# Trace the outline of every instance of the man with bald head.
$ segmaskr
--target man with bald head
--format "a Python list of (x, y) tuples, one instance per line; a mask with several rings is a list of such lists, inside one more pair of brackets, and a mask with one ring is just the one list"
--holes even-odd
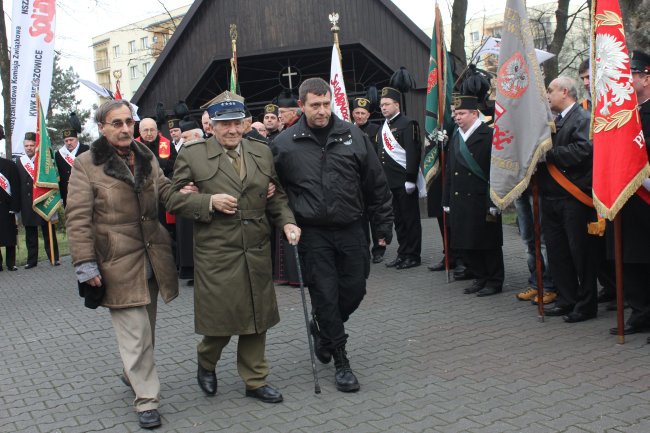
[(252, 126), (252, 128), (257, 130), (259, 134), (266, 138), (268, 132), (265, 126), (262, 122), (254, 122), (251, 126)]
[(557, 288), (558, 295), (556, 304), (546, 309), (546, 316), (563, 316), (565, 322), (572, 323), (594, 318), (597, 314), (595, 256), (587, 226), (597, 218), (594, 209), (587, 204), (591, 201), (593, 153), (592, 143), (589, 138), (590, 116), (577, 102), (577, 86), (574, 80), (565, 76), (560, 76), (551, 82), (547, 90), (547, 95), (551, 110), (557, 115), (555, 121), (556, 131), (552, 136), (553, 147), (546, 153), (546, 160), (539, 165), (538, 178), (544, 216), (543, 232), (546, 242), (550, 274)]

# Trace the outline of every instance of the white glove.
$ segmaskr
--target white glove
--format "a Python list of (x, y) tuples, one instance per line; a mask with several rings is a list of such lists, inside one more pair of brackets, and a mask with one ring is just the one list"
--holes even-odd
[(447, 131), (443, 129), (439, 130), (434, 130), (434, 131), (436, 134), (436, 140), (443, 143), (448, 141), (448, 138)]
[(648, 178), (643, 181), (642, 186), (648, 191), (650, 191), (650, 178)]
[(450, 212), (450, 207), (446, 206), (442, 206), (444, 207), (442, 208), (445, 213), (449, 214)]
[(411, 182), (407, 182), (409, 181), (405, 182), (404, 186), (407, 194), (410, 194), (414, 192), (416, 188), (416, 184)]
[(493, 216), (497, 216), (500, 212), (498, 208), (494, 207), (490, 207), (489, 209), (489, 213)]

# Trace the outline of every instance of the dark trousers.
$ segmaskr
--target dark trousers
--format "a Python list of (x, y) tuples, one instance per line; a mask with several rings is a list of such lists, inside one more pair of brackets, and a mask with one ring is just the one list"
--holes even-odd
[(363, 226), (365, 221), (361, 220), (343, 228), (312, 227), (303, 226), (299, 246), (305, 280), (308, 286), (314, 315), (320, 328), (322, 347), (331, 351), (346, 344), (348, 335), (345, 333), (344, 324), (358, 307), (366, 293), (366, 280), (369, 274), (370, 262), (367, 239)]
[(644, 328), (650, 328), (650, 263), (623, 263), (623, 279), (624, 295), (632, 311), (632, 312), (626, 323), (635, 327)]
[(393, 196), (392, 200), (394, 215), (394, 222), (398, 243), (398, 257), (405, 259), (410, 258), (420, 261), (421, 257), (421, 244), (422, 232), (419, 207), (419, 200), (417, 191), (408, 195), (403, 187), (401, 188), (391, 189)]
[(554, 200), (543, 198), (542, 202), (544, 217), (542, 228), (546, 242), (550, 272), (558, 293), (556, 305), (563, 308), (573, 308), (573, 312), (590, 315), (597, 314), (596, 262), (603, 258), (598, 245), (605, 240), (593, 237), (587, 233), (587, 225), (591, 220), (595, 211), (573, 198), (566, 198)]
[[(7, 246), (5, 247), (6, 255), (6, 264), (7, 268), (12, 268), (15, 266), (16, 252), (16, 246), (14, 245), (12, 246)], [(1, 247), (0, 250), (0, 269), (2, 269), (2, 256)]]
[[(28, 255), (27, 262), (28, 265), (36, 265), (38, 261), (38, 226), (25, 226), (25, 236)], [(44, 247), (48, 258), (51, 262), (50, 251), (50, 247), (48, 223), (44, 221), (41, 225), (41, 230), (44, 240)], [(59, 260), (59, 253), (56, 232), (54, 224), (52, 227), (54, 256), (56, 262)]]
[(463, 250), (463, 257), (466, 262), (467, 269), (470, 269), (478, 285), (482, 287), (486, 287), (502, 289), (504, 280), (504, 265), (502, 247), (485, 250)]

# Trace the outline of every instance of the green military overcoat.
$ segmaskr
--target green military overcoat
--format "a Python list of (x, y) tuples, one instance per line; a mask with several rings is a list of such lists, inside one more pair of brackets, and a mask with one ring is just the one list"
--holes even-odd
[[(172, 183), (172, 191), (167, 202), (169, 212), (194, 220), (194, 285), (195, 329), (198, 334), (213, 336), (243, 335), (263, 332), (279, 322), (279, 315), (273, 283), (270, 245), (271, 223), (278, 227), (295, 222), (285, 194), (277, 178), (271, 152), (266, 144), (243, 138), (240, 151), (246, 171), (244, 179), (240, 179), (224, 150), (214, 137), (185, 144), (176, 161)], [(227, 193), (238, 199), (238, 210), (233, 216), (212, 210), (211, 194)], [(178, 191), (189, 182), (193, 182), (199, 189), (199, 193), (183, 194)], [(267, 189), (270, 181), (276, 185), (275, 194), (267, 200)]]

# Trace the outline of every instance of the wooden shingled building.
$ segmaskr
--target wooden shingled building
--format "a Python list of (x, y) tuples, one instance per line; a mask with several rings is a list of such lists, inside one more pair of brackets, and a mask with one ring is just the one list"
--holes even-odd
[[(316, 76), (328, 80), (329, 76), (333, 39), (328, 15), (333, 12), (339, 13), (339, 39), (345, 83), (349, 98), (365, 95), (367, 87), (374, 85), (380, 90), (389, 83), (390, 76), (401, 66), (405, 67), (415, 80), (416, 86), (406, 97), (406, 112), (423, 124), (429, 59), (430, 38), (420, 29), (390, 0), (236, 0), (196, 0), (193, 4), (132, 99), (140, 108), (139, 113), (154, 113), (157, 102), (162, 102), (168, 109), (183, 99), (191, 109), (196, 109), (229, 87), (231, 51), (230, 24), (236, 24), (238, 33), (237, 46), (239, 81), (241, 93), (254, 116), (261, 114), (263, 106), (288, 89), (297, 96), (299, 83), (304, 79)], [(381, 118), (377, 111), (372, 117)]]

